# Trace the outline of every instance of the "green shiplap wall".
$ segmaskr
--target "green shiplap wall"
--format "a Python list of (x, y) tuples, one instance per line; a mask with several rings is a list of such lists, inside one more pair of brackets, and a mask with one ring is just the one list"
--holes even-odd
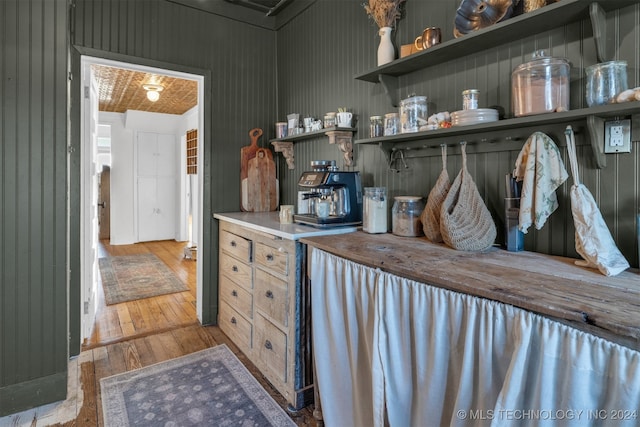
[[(205, 113), (204, 146), (205, 202), (202, 254), (204, 277), (203, 303), (205, 323), (215, 323), (217, 318), (217, 224), (212, 218), (213, 213), (240, 210), (239, 189), (240, 148), (250, 144), (249, 131), (256, 127), (265, 128), (275, 121), (276, 91), (275, 32), (246, 24), (167, 1), (151, 0), (124, 1), (120, 0), (76, 0), (73, 25), (72, 44), (80, 49), (91, 49), (93, 55), (134, 62), (155, 61), (156, 66), (167, 64), (165, 68), (188, 67), (206, 71), (210, 76), (205, 83), (205, 94), (211, 102), (203, 106)], [(269, 142), (263, 139), (258, 143), (265, 148)]]
[[(265, 148), (274, 134), (274, 123), (293, 111), (318, 117), (339, 107), (349, 107), (359, 115), (357, 138), (368, 137), (367, 117), (393, 111), (381, 86), (356, 80), (352, 77), (376, 66), (377, 29), (364, 13), (361, 0), (320, 0), (275, 32), (161, 0), (0, 0), (0, 415), (65, 398), (68, 355), (79, 352), (79, 195), (79, 127), (77, 94), (70, 94), (71, 105), (67, 105), (67, 88), (78, 88), (75, 80), (68, 85), (67, 70), (75, 71), (78, 52), (145, 64), (172, 64), (178, 69), (204, 70), (206, 75), (205, 162), (205, 218), (216, 212), (239, 210), (239, 152), (249, 141), (248, 130), (259, 126), (266, 132), (259, 144)], [(399, 79), (400, 95), (420, 94), (429, 96), (431, 112), (460, 109), (460, 90), (473, 86), (481, 90), (481, 106), (502, 105), (509, 110), (511, 71), (539, 47), (572, 61), (571, 107), (583, 107), (583, 68), (596, 62), (590, 24), (587, 20), (494, 47), (481, 45), (476, 54), (417, 71)], [(620, 248), (636, 267), (635, 219), (640, 191), (640, 134), (635, 130), (632, 154), (608, 155), (606, 169), (597, 169), (581, 132), (578, 136), (578, 153), (583, 181), (595, 196)], [(365, 185), (387, 186), (390, 195), (409, 194), (427, 195), (442, 167), (437, 149), (408, 152), (407, 169), (392, 173), (377, 146), (355, 146), (355, 169), (361, 170)], [(469, 136), (469, 168), (492, 213), (501, 221), (502, 178), (512, 167), (524, 140), (502, 133), (490, 144)], [(607, 14), (608, 44), (614, 47), (614, 58), (628, 60), (629, 86), (640, 86), (640, 11), (637, 5)], [(445, 40), (451, 38), (453, 17), (459, 0), (408, 0), (406, 14), (394, 34), (397, 45), (409, 43), (425, 26), (441, 26)], [(526, 249), (547, 253), (574, 256), (572, 219), (569, 209), (567, 182), (559, 191), (561, 207), (541, 231), (531, 231), (526, 238)], [(280, 154), (276, 154), (283, 203), (295, 203), (298, 177), (313, 159), (334, 159), (342, 166), (342, 157), (337, 148), (320, 138), (295, 144), (296, 170), (289, 170)], [(204, 245), (206, 322), (215, 321), (217, 310), (217, 223), (206, 221)], [(455, 176), (460, 166), (460, 156), (454, 146), (450, 149), (448, 173)], [(553, 136), (566, 157), (561, 125), (543, 130)], [(72, 150), (67, 161), (68, 134)]]
[[(278, 118), (283, 121), (291, 111), (318, 117), (339, 107), (351, 108), (359, 117), (355, 139), (368, 137), (368, 117), (394, 111), (381, 85), (357, 80), (353, 77), (376, 67), (377, 27), (367, 16), (360, 1), (321, 0), (315, 4), (278, 32)], [(511, 72), (517, 66), (528, 61), (534, 50), (543, 49), (551, 56), (567, 58), (571, 63), (571, 108), (584, 108), (584, 68), (597, 62), (590, 20), (585, 20), (521, 39), (507, 40), (501, 46), (478, 46), (477, 53), (420, 70), (398, 78), (400, 99), (413, 95), (427, 95), (430, 113), (461, 110), (461, 91), (468, 88), (480, 89), (480, 107), (500, 105), (510, 114)], [(637, 267), (638, 257), (635, 235), (635, 218), (639, 208), (640, 182), (640, 133), (635, 129), (631, 154), (607, 155), (607, 169), (597, 169), (583, 129), (577, 129), (578, 158), (582, 181), (592, 192), (620, 249), (632, 265)], [(498, 226), (498, 239), (502, 240), (504, 175), (512, 170), (516, 159), (528, 135), (538, 130), (548, 133), (560, 147), (568, 171), (569, 167), (563, 132), (566, 125), (546, 126), (496, 135), (483, 143), (478, 136), (468, 135), (468, 167)], [(386, 186), (390, 196), (409, 194), (427, 196), (442, 168), (439, 148), (406, 152), (408, 169), (397, 172), (390, 171), (385, 157), (376, 146), (354, 145), (354, 169), (361, 171), (365, 186)], [(607, 13), (607, 42), (612, 50), (612, 58), (628, 61), (628, 82), (630, 87), (639, 86), (640, 40), (640, 11), (637, 4)], [(560, 207), (540, 231), (531, 229), (525, 237), (525, 249), (543, 253), (575, 257), (574, 229), (569, 200), (571, 177), (558, 191)], [(410, 1), (406, 3), (406, 13), (394, 32), (396, 45), (410, 44), (424, 27), (441, 26), (444, 41), (453, 39), (453, 21), (460, 0)], [(314, 159), (333, 159), (342, 167), (342, 154), (324, 138), (301, 141), (295, 144), (295, 170), (288, 171), (281, 157), (281, 181), (284, 185), (283, 201), (291, 204), (296, 201), (297, 179)], [(453, 180), (461, 165), (459, 151), (454, 142), (449, 149), (448, 173)]]
[(67, 5), (65, 0), (2, 0), (0, 4), (0, 400), (0, 416), (21, 409), (26, 402), (33, 406), (65, 398), (66, 393), (67, 355), (67, 219), (66, 168), (67, 123), (66, 116), (67, 94)]

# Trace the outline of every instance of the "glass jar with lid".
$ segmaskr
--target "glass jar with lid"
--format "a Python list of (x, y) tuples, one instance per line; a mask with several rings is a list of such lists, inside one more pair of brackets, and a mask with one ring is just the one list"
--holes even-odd
[(383, 124), (383, 120), (382, 116), (377, 115), (375, 116), (371, 116), (370, 119), (370, 137), (372, 138), (379, 137), (383, 136), (383, 130), (384, 132)]
[(567, 111), (569, 110), (570, 64), (566, 58), (557, 58), (546, 56), (545, 50), (538, 50), (532, 56), (532, 60), (515, 68), (512, 74), (512, 104), (514, 115), (518, 117), (537, 114)]
[(386, 233), (388, 229), (387, 211), (387, 191), (385, 187), (364, 187), (363, 214), (363, 231), (370, 233)]
[(423, 229), (420, 217), (425, 205), (422, 197), (418, 196), (395, 196), (392, 211), (392, 233), (399, 236), (416, 237), (423, 235)]
[(426, 126), (428, 117), (427, 102), (427, 96), (413, 96), (400, 101), (400, 133), (409, 133), (418, 132), (421, 126)]
[(397, 112), (393, 112), (385, 114), (384, 123), (384, 136), (396, 135), (399, 131), (399, 122), (400, 124), (399, 115)]

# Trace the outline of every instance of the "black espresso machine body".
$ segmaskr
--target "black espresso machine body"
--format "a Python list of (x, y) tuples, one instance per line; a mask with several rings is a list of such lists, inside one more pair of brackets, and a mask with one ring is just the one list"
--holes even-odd
[(293, 215), (295, 222), (321, 227), (351, 226), (362, 224), (362, 209), (363, 199), (360, 172), (356, 171), (319, 171), (315, 170), (305, 172), (301, 175), (298, 184), (305, 191), (304, 196), (312, 202), (325, 200), (330, 202), (330, 216), (322, 218), (317, 215), (315, 209), (315, 203), (310, 203), (311, 208), (309, 213)]

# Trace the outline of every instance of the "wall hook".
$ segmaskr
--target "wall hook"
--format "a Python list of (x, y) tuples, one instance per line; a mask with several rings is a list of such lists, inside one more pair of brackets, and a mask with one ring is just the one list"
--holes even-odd
[[(399, 159), (402, 164), (405, 170), (409, 168), (405, 160), (404, 151), (401, 149), (396, 150), (394, 149), (391, 154), (390, 158), (389, 167), (390, 170), (395, 172), (398, 173), (402, 170), (401, 169), (397, 169), (393, 167)], [(396, 155), (396, 153), (399, 153), (399, 156)]]

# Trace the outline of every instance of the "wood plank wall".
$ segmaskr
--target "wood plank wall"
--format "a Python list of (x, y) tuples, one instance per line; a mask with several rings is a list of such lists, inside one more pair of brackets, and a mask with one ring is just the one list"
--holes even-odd
[[(65, 0), (4, 0), (0, 5), (0, 128), (0, 416), (11, 412), (24, 398), (36, 405), (65, 397), (66, 391), (67, 353), (67, 277), (66, 236), (67, 232), (66, 153), (67, 9)], [(38, 385), (35, 379), (43, 379)]]
[[(367, 16), (360, 1), (319, 1), (278, 32), (278, 116), (281, 121), (291, 111), (318, 117), (339, 107), (350, 107), (359, 117), (355, 139), (368, 137), (368, 117), (396, 111), (388, 101), (381, 85), (355, 80), (354, 76), (376, 67), (377, 28)], [(450, 61), (414, 72), (399, 79), (400, 98), (414, 94), (428, 96), (429, 113), (461, 110), (461, 91), (467, 88), (480, 89), (480, 107), (499, 105), (510, 111), (511, 71), (528, 60), (535, 49), (544, 49), (552, 56), (568, 58), (572, 65), (570, 91), (572, 108), (584, 108), (584, 67), (597, 62), (590, 21), (585, 20), (496, 47), (479, 46), (476, 54)], [(594, 195), (619, 247), (633, 266), (638, 264), (635, 217), (639, 207), (640, 170), (639, 133), (635, 131), (632, 153), (607, 155), (607, 169), (596, 169), (590, 146), (584, 140), (584, 130), (580, 129), (577, 137), (579, 164), (583, 182)], [(468, 136), (468, 167), (499, 226), (499, 240), (502, 236), (504, 175), (513, 169), (518, 154), (528, 135), (537, 130), (549, 133), (560, 147), (568, 170), (564, 134), (564, 126), (542, 127), (497, 136), (493, 144), (481, 143), (472, 135)], [(436, 149), (408, 152), (408, 169), (397, 172), (390, 171), (383, 153), (375, 146), (355, 146), (355, 168), (363, 174), (364, 185), (386, 186), (390, 196), (406, 194), (427, 196), (441, 169), (440, 150)], [(572, 182), (570, 178), (557, 192), (561, 206), (540, 231), (532, 230), (525, 236), (525, 250), (575, 257), (574, 230), (568, 193)], [(409, 44), (427, 26), (441, 26), (444, 41), (453, 39), (453, 20), (460, 0), (435, 1), (407, 1), (405, 15), (394, 32), (396, 45)], [(628, 61), (628, 81), (631, 88), (639, 85), (640, 39), (640, 12), (637, 5), (607, 14), (608, 38), (615, 59)], [(342, 166), (342, 158), (337, 148), (328, 144), (325, 138), (301, 141), (295, 145), (295, 170), (287, 171), (281, 158), (281, 180), (284, 186), (283, 202), (295, 203), (298, 178), (313, 159), (334, 159)], [(449, 148), (448, 171), (453, 180), (461, 165), (458, 147)]]

